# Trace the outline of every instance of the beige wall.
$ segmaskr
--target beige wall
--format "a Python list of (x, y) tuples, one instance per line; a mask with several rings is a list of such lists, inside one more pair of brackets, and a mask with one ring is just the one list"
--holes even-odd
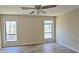
[[(54, 20), (54, 17), (43, 17), (43, 16), (21, 16), (21, 15), (20, 16), (17, 16), (17, 15), (3, 15), (1, 17), (2, 22), (3, 20), (16, 20), (17, 21), (17, 38), (18, 38), (18, 41), (17, 42), (8, 42), (8, 43), (5, 43), (5, 41), (3, 42), (5, 45), (24, 45), (24, 44), (41, 43), (44, 42), (43, 36), (44, 34), (43, 34), (43, 22), (44, 20)], [(5, 39), (4, 36), (2, 36), (4, 40)], [(4, 31), (2, 30), (3, 33)], [(2, 24), (3, 25), (3, 24)], [(3, 34), (2, 35), (3, 35)], [(52, 40), (53, 41), (53, 40)]]
[(0, 48), (1, 46), (1, 37), (2, 39), (1, 34), (1, 15), (0, 18)]
[(79, 52), (79, 9), (76, 9), (72, 11), (65, 14), (61, 15), (56, 18), (56, 38), (58, 43), (70, 48), (74, 50)]

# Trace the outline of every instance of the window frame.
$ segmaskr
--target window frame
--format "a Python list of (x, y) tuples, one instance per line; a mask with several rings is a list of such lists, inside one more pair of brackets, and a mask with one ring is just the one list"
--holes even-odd
[[(54, 34), (53, 30), (54, 26), (53, 28), (54, 25), (53, 20), (44, 20), (43, 24), (44, 22), (44, 39), (52, 39), (54, 37), (53, 32)], [(51, 31), (49, 32), (45, 32), (45, 25), (51, 25)], [(51, 33), (51, 38), (45, 38), (45, 33)], [(52, 23), (45, 23), (45, 21), (52, 21)]]
[[(17, 21), (15, 20), (5, 20), (5, 39), (6, 43), (9, 42), (17, 42)], [(16, 34), (7, 34), (6, 29), (6, 21), (16, 21)], [(16, 41), (8, 41), (7, 39), (7, 35), (16, 35)]]

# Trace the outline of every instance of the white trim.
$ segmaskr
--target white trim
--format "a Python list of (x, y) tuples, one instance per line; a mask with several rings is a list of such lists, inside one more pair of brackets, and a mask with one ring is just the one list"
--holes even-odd
[(62, 43), (57, 43), (68, 48), (79, 53), (79, 50), (74, 49), (76, 48), (69, 47), (69, 46)]
[(4, 48), (6, 46), (12, 46), (10, 47), (14, 46), (18, 46), (25, 45), (35, 44), (46, 43), (44, 42), (33, 42), (35, 43), (30, 43), (18, 44), (13, 44), (15, 45), (11, 44), (4, 44)]

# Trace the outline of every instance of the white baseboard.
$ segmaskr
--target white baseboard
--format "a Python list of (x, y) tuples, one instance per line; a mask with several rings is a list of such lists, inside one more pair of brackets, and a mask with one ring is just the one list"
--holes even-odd
[(25, 43), (15, 44), (4, 44), (3, 47), (12, 46), (17, 46), (26, 45), (37, 44), (48, 43), (53, 43), (51, 42), (41, 41), (43, 42), (35, 42), (31, 43), (33, 42), (29, 43)]
[(41, 44), (46, 42), (35, 42), (33, 43), (28, 43), (16, 44), (12, 45), (14, 44), (5, 44), (4, 47), (9, 47), (12, 46), (10, 47), (15, 46), (19, 46), (26, 45), (37, 44)]
[(79, 50), (77, 50), (73, 48), (69, 47), (69, 46), (62, 43), (57, 43), (68, 48), (72, 50), (77, 52), (78, 54), (79, 52)]

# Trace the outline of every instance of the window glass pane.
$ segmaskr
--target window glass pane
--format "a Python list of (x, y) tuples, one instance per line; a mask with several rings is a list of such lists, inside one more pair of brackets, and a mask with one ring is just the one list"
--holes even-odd
[(10, 32), (10, 23), (8, 22), (6, 22), (6, 34), (9, 34)]
[(16, 21), (13, 21), (11, 25), (11, 33), (16, 34)]
[(51, 26), (49, 25), (44, 25), (44, 32), (52, 32)]
[(6, 35), (7, 39), (7, 41), (17, 41), (17, 36), (15, 35)]
[(16, 34), (16, 21), (6, 21), (6, 34)]
[(45, 33), (44, 38), (52, 38), (52, 34), (50, 33)]

